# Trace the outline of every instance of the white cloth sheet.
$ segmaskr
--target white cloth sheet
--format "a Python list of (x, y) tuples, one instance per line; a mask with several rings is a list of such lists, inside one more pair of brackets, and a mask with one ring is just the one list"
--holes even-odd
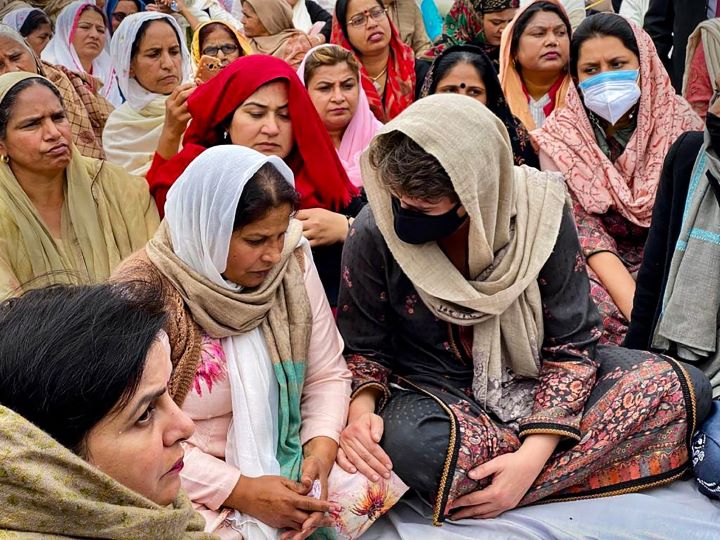
[(363, 536), (361, 540), (460, 540), (469, 539), (496, 540), (506, 539), (519, 540), (713, 540), (720, 540), (720, 502), (712, 501), (698, 492), (693, 480), (683, 480), (667, 486), (632, 494), (580, 501), (547, 504), (513, 510), (491, 520), (464, 520), (454, 523), (448, 522), (441, 527), (433, 527), (429, 517), (422, 517), (421, 512), (429, 516), (429, 509), (416, 499), (401, 502), (379, 521)]

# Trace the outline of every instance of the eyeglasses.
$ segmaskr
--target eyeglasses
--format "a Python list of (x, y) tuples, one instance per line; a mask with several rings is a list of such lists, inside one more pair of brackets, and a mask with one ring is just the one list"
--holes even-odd
[(353, 27), (360, 27), (366, 24), (368, 16), (377, 21), (381, 20), (387, 16), (387, 9), (378, 6), (364, 12), (354, 16), (348, 20), (348, 24)]
[(238, 51), (238, 46), (231, 44), (224, 44), (220, 46), (211, 46), (207, 47), (202, 50), (202, 54), (205, 55), (216, 57), (220, 50), (226, 56), (230, 54), (234, 53)]

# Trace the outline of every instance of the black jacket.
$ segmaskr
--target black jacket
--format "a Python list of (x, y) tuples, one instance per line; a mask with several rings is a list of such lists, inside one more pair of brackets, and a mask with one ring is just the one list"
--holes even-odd
[(644, 28), (653, 40), (659, 55), (666, 67), (677, 92), (681, 93), (685, 62), (686, 48), (688, 39), (699, 23), (707, 19), (707, 7), (706, 0), (651, 0), (644, 21)]
[(332, 15), (325, 10), (318, 4), (311, 0), (306, 0), (305, 4), (313, 24), (320, 21), (325, 22), (325, 25), (320, 32), (325, 38), (325, 43), (330, 43), (332, 24)]
[(623, 344), (626, 348), (650, 350), (654, 330), (660, 314), (664, 293), (677, 240), (681, 233), (682, 219), (692, 173), (696, 159), (703, 146), (703, 132), (688, 132), (681, 135), (671, 147), (665, 159), (654, 206), (651, 224), (645, 246), (642, 264), (638, 272), (631, 322)]

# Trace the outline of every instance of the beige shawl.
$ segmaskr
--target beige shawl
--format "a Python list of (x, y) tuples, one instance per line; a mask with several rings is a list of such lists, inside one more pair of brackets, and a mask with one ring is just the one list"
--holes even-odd
[(104, 538), (109, 539), (152, 538), (212, 540), (215, 536), (203, 533), (204, 521), (193, 509), (189, 500), (182, 492), (171, 506), (162, 507), (125, 487), (60, 444), (33, 424), (6, 407), (0, 406), (0, 514), (0, 537), (77, 538)]
[[(511, 143), (502, 122), (478, 102), (459, 95), (437, 94), (418, 101), (382, 129), (380, 134), (400, 130), (438, 160), (451, 178), (456, 193), (470, 217), (468, 265), (472, 279), (466, 280), (435, 243), (414, 246), (400, 241), (394, 230), (390, 195), (365, 154), (361, 168), (369, 201), (379, 228), (398, 264), (413, 283), (426, 306), (440, 319), (462, 326), (473, 326), (474, 394), (478, 401), (504, 421), (512, 421), (531, 413), (533, 381), (539, 374), (539, 352), (543, 339), (543, 315), (537, 277), (555, 246), (566, 196), (562, 175), (542, 172), (526, 167), (514, 167)], [(428, 118), (441, 118), (442, 122), (428, 122)]]
[(271, 55), (282, 58), (285, 56), (285, 46), (289, 39), (301, 33), (294, 28), (292, 7), (284, 0), (244, 0), (253, 7), (259, 19), (269, 34), (268, 36), (258, 36), (250, 38), (250, 44), (255, 53)]
[[(0, 164), (0, 297), (10, 296), (17, 287), (43, 276), (29, 286), (36, 287), (52, 282), (94, 283), (106, 280), (122, 259), (142, 247), (152, 235), (159, 223), (158, 213), (144, 180), (130, 176), (118, 167), (101, 161), (81, 156), (76, 148), (72, 146), (72, 158), (66, 170), (65, 199), (62, 217), (62, 240), (53, 237), (32, 202), (18, 182), (12, 170), (12, 155), (10, 164)], [(10, 89), (24, 79), (38, 76), (26, 73), (14, 73), (0, 76), (0, 102)]]
[[(181, 295), (193, 316), (194, 321), (213, 338), (224, 338), (248, 332), (263, 324), (263, 329), (270, 331), (268, 319), (287, 318), (287, 310), (291, 307), (304, 313), (294, 313), (307, 323), (309, 332), (311, 323), (307, 293), (304, 283), (304, 274), (296, 257), (292, 256), (301, 239), (302, 227), (298, 221), (293, 220), (288, 229), (280, 263), (274, 266), (260, 288), (235, 290), (220, 286), (192, 269), (174, 253), (166, 222), (162, 223), (156, 234), (147, 244), (146, 251), (149, 259)], [(279, 355), (284, 359), (300, 356), (306, 358), (310, 339), (308, 334), (304, 355)], [(294, 297), (290, 306), (283, 300), (284, 294)], [(279, 349), (286, 349), (287, 344), (280, 344)], [(273, 343), (277, 340), (272, 336), (268, 343)]]

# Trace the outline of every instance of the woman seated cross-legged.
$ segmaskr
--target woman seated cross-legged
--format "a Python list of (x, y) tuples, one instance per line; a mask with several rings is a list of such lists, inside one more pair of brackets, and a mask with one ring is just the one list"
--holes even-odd
[[(290, 168), (277, 156), (267, 156), (245, 147), (230, 144), (207, 149), (192, 162), (169, 191), (164, 222), (145, 250), (130, 258), (116, 274), (117, 280), (159, 278), (168, 285), (169, 333), (174, 369), (170, 384), (171, 395), (196, 423), (197, 433), (189, 439), (182, 479), (184, 488), (208, 522), (208, 529), (224, 538), (276, 538), (278, 527), (291, 530), (294, 539), (328, 523), (323, 513), (339, 508), (327, 501), (327, 478), (335, 460), (340, 431), (345, 424), (351, 378), (342, 356), (342, 343), (300, 224), (293, 216), (299, 197)], [(319, 500), (308, 495), (315, 479), (322, 487)]]
[(167, 389), (172, 370), (168, 338), (163, 328), (167, 320), (161, 283), (145, 281), (120, 285), (58, 286), (34, 291), (0, 304), (0, 476), (0, 538), (103, 538), (107, 539), (152, 538), (212, 540), (213, 536), (203, 533), (204, 523), (180, 489), (184, 452), (182, 444), (193, 432), (192, 420), (173, 402)]
[[(357, 470), (373, 478), (393, 471), (434, 508), (434, 522), (471, 517), (491, 518), (519, 505), (640, 490), (681, 476), (689, 468), (689, 438), (709, 411), (710, 385), (698, 369), (650, 353), (597, 345), (603, 328), (592, 299), (582, 254), (561, 175), (513, 165), (512, 147), (504, 124), (476, 100), (456, 95), (434, 95), (421, 99), (380, 131), (363, 161), (363, 178), (370, 203), (355, 221), (345, 245), (337, 321), (345, 342), (345, 356), (354, 378), (348, 425), (341, 436), (338, 463), (350, 472)], [(428, 124), (426, 118), (443, 118)]]

